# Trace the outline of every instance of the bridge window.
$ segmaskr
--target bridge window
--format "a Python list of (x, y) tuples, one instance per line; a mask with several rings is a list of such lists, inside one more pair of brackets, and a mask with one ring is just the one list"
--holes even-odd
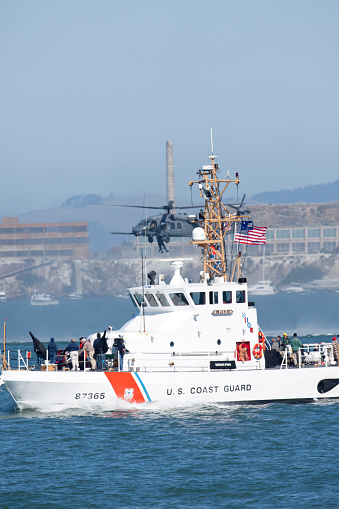
[(205, 292), (191, 292), (190, 295), (195, 305), (204, 305), (206, 302), (206, 296)]
[(134, 306), (137, 307), (137, 305), (132, 295), (130, 294), (128, 294)]
[(212, 304), (218, 304), (218, 292), (210, 291), (209, 294), (209, 303)]
[(180, 292), (176, 293), (171, 293), (169, 294), (172, 301), (175, 306), (184, 306), (189, 305), (189, 304), (186, 297), (184, 293)]
[(153, 294), (146, 293), (146, 298), (148, 302), (151, 307), (158, 307), (158, 303), (157, 303), (155, 298)]
[(232, 303), (232, 292), (230, 291), (223, 291), (222, 294), (222, 298), (223, 304), (227, 304)]
[(162, 306), (170, 306), (170, 305), (167, 300), (164, 294), (160, 293), (157, 293), (157, 296)]
[(182, 224), (181, 223), (177, 223), (177, 230), (181, 230), (182, 228)]
[(143, 306), (147, 306), (146, 302), (144, 300), (143, 296), (141, 294), (135, 293), (134, 296), (135, 300), (136, 300), (139, 307)]
[(236, 291), (236, 302), (239, 303), (245, 303), (245, 291), (241, 290), (242, 291)]

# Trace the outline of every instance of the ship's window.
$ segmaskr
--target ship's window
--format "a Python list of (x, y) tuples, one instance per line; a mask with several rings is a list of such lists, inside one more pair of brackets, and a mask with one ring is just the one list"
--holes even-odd
[(131, 294), (128, 294), (130, 298), (133, 303), (134, 306), (137, 307), (136, 301), (135, 300)]
[(250, 361), (251, 359), (250, 341), (244, 341), (242, 342), (236, 342), (237, 361), (240, 361), (244, 363), (246, 361)]
[(170, 347), (174, 347), (174, 343), (172, 340), (170, 343)]
[(184, 306), (189, 305), (189, 304), (186, 297), (183, 292), (180, 292), (176, 293), (171, 293), (169, 294), (172, 301), (175, 306)]
[(221, 345), (221, 341), (219, 338), (217, 341), (217, 345), (221, 346), (219, 345)]
[(137, 293), (136, 294), (135, 292), (134, 297), (136, 300), (139, 306), (139, 307), (144, 306), (146, 306), (147, 305), (144, 300), (142, 295)]
[(232, 292), (230, 291), (224, 291), (223, 290), (222, 295), (223, 304), (227, 304), (232, 303)]
[(209, 294), (209, 303), (212, 304), (218, 304), (218, 292), (210, 291)]
[(172, 222), (171, 224), (171, 228), (172, 230), (175, 229), (175, 223)]
[(182, 224), (181, 223), (177, 223), (177, 230), (181, 230), (182, 228)]
[(158, 298), (162, 306), (170, 306), (170, 305), (167, 300), (164, 294), (158, 292), (157, 295)]
[(236, 302), (239, 303), (245, 303), (245, 291), (241, 290), (243, 291), (236, 291)]
[(148, 302), (151, 307), (158, 307), (158, 303), (157, 303), (155, 298), (153, 294), (146, 293), (146, 298)]
[(206, 302), (206, 297), (205, 292), (191, 292), (190, 295), (195, 305), (204, 305)]

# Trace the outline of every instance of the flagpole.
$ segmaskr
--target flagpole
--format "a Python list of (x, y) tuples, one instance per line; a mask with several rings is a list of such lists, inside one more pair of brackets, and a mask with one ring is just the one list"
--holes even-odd
[(265, 243), (263, 246), (263, 281), (265, 281), (265, 264), (264, 266), (265, 262)]

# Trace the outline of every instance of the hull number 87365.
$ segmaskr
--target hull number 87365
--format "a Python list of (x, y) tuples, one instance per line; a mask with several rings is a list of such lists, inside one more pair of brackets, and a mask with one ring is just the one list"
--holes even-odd
[(89, 392), (91, 393), (76, 393), (75, 398), (76, 400), (83, 399), (90, 399), (88, 400), (94, 399), (96, 400), (101, 399), (105, 399), (105, 393), (93, 393)]

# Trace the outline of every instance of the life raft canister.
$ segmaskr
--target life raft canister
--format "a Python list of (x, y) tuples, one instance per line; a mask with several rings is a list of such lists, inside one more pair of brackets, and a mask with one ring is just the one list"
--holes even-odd
[(261, 359), (262, 355), (263, 348), (261, 344), (260, 343), (256, 343), (258, 344), (255, 344), (252, 351), (253, 355), (256, 359)]

